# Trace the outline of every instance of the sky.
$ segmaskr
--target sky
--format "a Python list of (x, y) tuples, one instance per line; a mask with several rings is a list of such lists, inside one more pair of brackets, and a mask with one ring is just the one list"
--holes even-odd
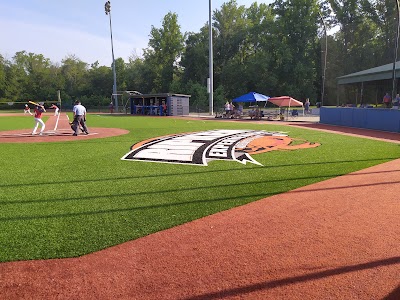
[[(42, 54), (54, 63), (59, 63), (69, 55), (73, 55), (90, 65), (97, 61), (102, 65), (111, 66), (112, 58), (109, 16), (105, 14), (104, 4), (107, 0), (15, 0), (11, 1), (0, 0), (0, 54), (7, 59), (11, 60), (15, 53), (24, 50), (28, 53)], [(133, 55), (142, 55), (142, 49), (147, 48), (151, 26), (161, 29), (163, 17), (169, 12), (178, 14), (178, 22), (181, 27), (181, 32), (197, 32), (208, 22), (209, 0), (111, 0), (111, 12), (114, 53), (115, 59), (121, 57), (127, 62), (129, 57)], [(212, 0), (212, 10), (220, 9), (222, 4), (228, 0)], [(250, 6), (255, 0), (237, 0), (238, 5)], [(272, 0), (261, 0), (256, 2), (270, 4)]]

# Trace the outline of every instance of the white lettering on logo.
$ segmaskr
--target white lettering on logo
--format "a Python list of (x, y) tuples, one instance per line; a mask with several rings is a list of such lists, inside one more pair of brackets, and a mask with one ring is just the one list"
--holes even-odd
[(279, 133), (249, 130), (211, 130), (202, 132), (183, 134), (178, 134), (159, 138), (148, 141), (137, 147), (132, 146), (131, 151), (121, 158), (123, 160), (133, 160), (153, 162), (158, 162), (202, 165), (206, 166), (210, 160), (233, 160), (245, 164), (249, 162), (256, 164), (260, 164), (246, 153), (235, 149), (241, 149), (251, 141), (264, 136), (283, 135)]

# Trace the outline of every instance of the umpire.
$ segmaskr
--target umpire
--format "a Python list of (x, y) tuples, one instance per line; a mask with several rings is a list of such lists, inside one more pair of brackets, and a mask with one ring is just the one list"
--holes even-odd
[(81, 104), (79, 100), (76, 100), (73, 109), (74, 118), (72, 126), (71, 126), (74, 131), (73, 136), (77, 136), (78, 135), (79, 127), (81, 126), (86, 134), (89, 134), (88, 130), (86, 126), (86, 108), (82, 105)]

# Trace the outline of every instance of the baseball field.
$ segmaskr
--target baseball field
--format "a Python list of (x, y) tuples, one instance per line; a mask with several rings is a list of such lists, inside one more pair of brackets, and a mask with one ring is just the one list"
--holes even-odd
[[(79, 136), (74, 139), (58, 140), (52, 135), (41, 137), (24, 136), (25, 141), (0, 143), (2, 157), (0, 165), (0, 261), (4, 264), (9, 262), (79, 257), (104, 249), (131, 241), (211, 215), (263, 199), (395, 160), (400, 157), (400, 143), (339, 134), (273, 122), (229, 122), (186, 118), (117, 116), (102, 114), (90, 114), (87, 123), (93, 139)], [(231, 160), (211, 160), (207, 166), (121, 160), (130, 150), (132, 145), (154, 138), (177, 134), (209, 131), (214, 130), (250, 130), (282, 133), (293, 139), (293, 145), (301, 143), (319, 144), (318, 146), (301, 149), (279, 149), (250, 155), (258, 164), (249, 162), (244, 164)], [(32, 117), (16, 114), (0, 116), (0, 132), (11, 131), (30, 132), (33, 126)], [(101, 129), (123, 129), (123, 134), (117, 136), (101, 137)], [(376, 183), (384, 176), (392, 175), (376, 172)], [(380, 201), (378, 188), (375, 201)], [(203, 299), (220, 299), (212, 296)], [(46, 115), (45, 120), (49, 120), (52, 116)], [(36, 137), (40, 142), (32, 142)], [(392, 178), (397, 183), (399, 178)], [(399, 189), (399, 183), (394, 188)]]

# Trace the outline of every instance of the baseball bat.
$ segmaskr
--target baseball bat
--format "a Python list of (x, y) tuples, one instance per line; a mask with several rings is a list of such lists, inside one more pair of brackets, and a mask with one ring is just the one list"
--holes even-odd
[(30, 103), (37, 106), (43, 107), (43, 106), (37, 103), (32, 101), (27, 101)]

